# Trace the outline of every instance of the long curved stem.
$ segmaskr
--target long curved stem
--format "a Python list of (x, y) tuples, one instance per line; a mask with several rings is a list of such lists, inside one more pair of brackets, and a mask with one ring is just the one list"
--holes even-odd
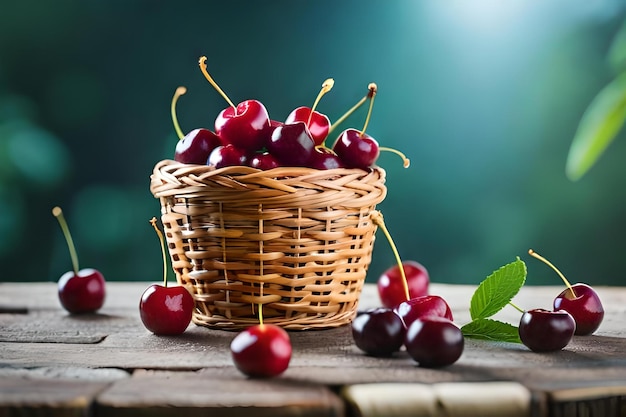
[(163, 263), (163, 277), (164, 287), (167, 287), (167, 260), (165, 247), (164, 238), (162, 233), (158, 228), (156, 224), (157, 220), (154, 216), (150, 221), (151, 224), (155, 230), (160, 240), (162, 253)]
[(383, 215), (378, 211), (373, 211), (370, 215), (370, 217), (375, 224), (379, 226), (387, 238), (390, 244), (392, 250), (396, 259), (402, 279), (403, 287), (405, 294), (406, 300), (409, 301), (410, 297), (408, 283), (402, 262), (399, 253), (395, 244), (384, 222)]
[(59, 223), (67, 243), (71, 258), (73, 266), (73, 270), (76, 275), (78, 275), (79, 269), (79, 265), (78, 258), (74, 243), (67, 223), (64, 217), (63, 212), (61, 208), (57, 206), (53, 208), (52, 213), (57, 219)]

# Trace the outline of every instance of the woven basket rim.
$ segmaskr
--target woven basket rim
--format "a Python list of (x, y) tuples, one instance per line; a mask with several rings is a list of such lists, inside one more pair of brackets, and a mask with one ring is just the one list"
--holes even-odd
[(176, 169), (179, 173), (190, 172), (202, 172), (203, 176), (217, 176), (221, 175), (226, 176), (243, 176), (251, 178), (260, 176), (265, 177), (274, 177), (278, 178), (285, 177), (303, 176), (309, 174), (320, 174), (331, 177), (339, 175), (360, 174), (366, 173), (374, 171), (385, 172), (383, 168), (376, 165), (366, 170), (359, 168), (336, 168), (324, 170), (306, 167), (278, 167), (267, 170), (246, 166), (230, 166), (219, 168), (209, 165), (191, 164), (178, 162), (170, 159), (165, 159), (156, 163), (152, 172), (162, 171), (163, 168), (167, 167), (172, 170)]

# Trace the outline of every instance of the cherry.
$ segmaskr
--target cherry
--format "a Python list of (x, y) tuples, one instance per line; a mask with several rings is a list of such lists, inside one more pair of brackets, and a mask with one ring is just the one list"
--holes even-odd
[(106, 285), (105, 280), (101, 272), (91, 268), (79, 269), (78, 258), (74, 244), (66, 221), (60, 207), (54, 207), (52, 212), (59, 222), (67, 243), (73, 266), (73, 270), (65, 273), (61, 276), (58, 282), (58, 294), (60, 302), (64, 309), (73, 314), (88, 313), (93, 313), (100, 309), (104, 304), (106, 292)]
[(221, 168), (229, 166), (243, 166), (247, 164), (247, 155), (244, 151), (230, 144), (226, 145), (222, 145), (215, 148), (210, 154), (205, 164), (213, 166), (216, 168)]
[(256, 100), (247, 100), (240, 103), (235, 107), (228, 107), (220, 112), (217, 117), (215, 123), (215, 129), (216, 133), (224, 142), (249, 151), (257, 151), (265, 146), (266, 131), (269, 127), (269, 115), (262, 103)]
[(262, 170), (267, 170), (275, 168), (280, 166), (278, 162), (274, 156), (267, 152), (259, 153), (253, 155), (248, 161), (248, 166)]
[(207, 129), (202, 128), (194, 129), (184, 136), (177, 119), (175, 107), (178, 98), (187, 92), (185, 87), (178, 87), (172, 100), (171, 107), (171, 115), (175, 129), (179, 138), (175, 151), (174, 160), (178, 162), (189, 164), (205, 164), (210, 153), (214, 148), (222, 144), (220, 138), (213, 132)]
[(288, 166), (306, 166), (314, 150), (315, 145), (309, 131), (304, 122), (297, 122), (289, 124), (285, 124), (276, 128), (273, 132), (267, 146), (268, 151), (278, 160), (281, 165)]
[(404, 266), (396, 246), (390, 233), (386, 226), (382, 213), (378, 211), (374, 211), (370, 213), (370, 217), (373, 223), (381, 228), (389, 243), (396, 260), (397, 266), (397, 270), (400, 276), (399, 282), (402, 286), (402, 292), (396, 290), (393, 294), (394, 296), (399, 293), (403, 295), (402, 299), (398, 298), (396, 303), (395, 300), (388, 300), (389, 302), (390, 308), (394, 308), (403, 301), (407, 301), (411, 299), (410, 289)]
[(343, 162), (331, 149), (320, 146), (317, 146), (313, 151), (307, 163), (308, 167), (323, 170), (333, 169), (340, 168), (345, 168), (345, 164)]
[(194, 306), (194, 301), (192, 296), (184, 286), (178, 286), (168, 287), (167, 282), (166, 255), (163, 235), (156, 225), (156, 218), (152, 218), (150, 222), (157, 233), (161, 243), (164, 269), (163, 285), (154, 284), (148, 287), (142, 294), (139, 306), (140, 317), (146, 329), (158, 335), (178, 335), (183, 333), (187, 328), (192, 318)]
[(567, 288), (555, 297), (553, 304), (553, 310), (564, 310), (570, 313), (576, 322), (575, 335), (590, 335), (598, 329), (604, 317), (604, 309), (601, 301), (596, 291), (587, 284), (579, 283), (571, 285), (562, 273), (551, 263), (546, 259), (530, 249), (529, 254), (545, 263), (549, 266), (561, 277)]
[(423, 295), (400, 303), (394, 310), (400, 317), (403, 321), (404, 325), (408, 328), (414, 320), (432, 316), (445, 318), (453, 322), (453, 314), (447, 302), (442, 297), (435, 295)]
[(282, 374), (288, 367), (291, 357), (292, 351), (292, 347), (289, 336), (285, 330), (275, 325), (269, 324), (259, 324), (250, 327), (237, 335), (231, 343), (230, 348), (233, 360), (237, 368), (243, 373), (251, 377), (273, 377)]
[(408, 298), (404, 289), (404, 279), (400, 271), (400, 267), (395, 265), (387, 269), (379, 278), (377, 282), (377, 290), (383, 306), (390, 308), (394, 308), (404, 301), (411, 298), (420, 297), (428, 294), (430, 280), (428, 271), (423, 265), (415, 261), (408, 260), (402, 263), (405, 278), (408, 285)]
[(370, 83), (369, 88), (370, 105), (364, 126), (361, 131), (351, 128), (344, 130), (339, 136), (332, 148), (335, 152), (349, 168), (355, 168), (368, 169), (374, 165), (378, 158), (381, 150), (389, 151), (397, 154), (403, 159), (405, 168), (409, 166), (410, 162), (404, 154), (394, 149), (379, 146), (378, 142), (372, 137), (365, 133), (371, 116), (375, 95), (376, 97), (377, 87), (375, 83)]
[(374, 356), (390, 356), (395, 352), (399, 351), (404, 341), (405, 332), (405, 328), (401, 319), (393, 310), (382, 308), (369, 310), (358, 315), (352, 322), (351, 326), (353, 339), (357, 347), (369, 355)]
[(182, 286), (168, 286), (153, 284), (148, 287), (142, 294), (139, 307), (141, 320), (147, 329), (157, 335), (178, 335), (183, 333), (187, 328), (191, 321), (194, 307), (194, 301), (188, 290)]
[(338, 140), (334, 145), (333, 149), (336, 153), (344, 162), (348, 167), (366, 169), (370, 168), (378, 158), (379, 154), (379, 144), (374, 138), (356, 129), (350, 128), (341, 133)]
[(573, 317), (565, 310), (551, 311), (543, 309), (534, 309), (523, 312), (518, 329), (520, 339), (524, 345), (535, 352), (547, 352), (560, 350), (566, 346), (571, 340), (575, 331), (576, 323)]
[(215, 121), (215, 132), (225, 144), (231, 144), (246, 151), (251, 152), (261, 149), (265, 144), (268, 129), (270, 128), (270, 119), (267, 110), (262, 103), (256, 100), (246, 100), (240, 103), (236, 106), (226, 95), (209, 74), (207, 70), (206, 61), (207, 57), (202, 56), (199, 61), (200, 68), (204, 76), (222, 97), (231, 105), (219, 113)]
[(262, 304), (259, 304), (259, 324), (252, 326), (241, 332), (233, 339), (230, 345), (231, 355), (236, 367), (243, 373), (251, 377), (273, 377), (282, 374), (288, 367), (292, 352), (292, 346), (288, 333), (281, 327), (263, 322)]
[(322, 96), (332, 89), (334, 84), (334, 80), (330, 78), (325, 80), (319, 93), (312, 107), (299, 107), (293, 110), (288, 116), (285, 121), (286, 125), (292, 123), (299, 121), (304, 122), (309, 130), (316, 145), (321, 145), (328, 135), (331, 123), (328, 117), (316, 111), (315, 110)]
[(554, 310), (565, 310), (571, 314), (576, 322), (576, 335), (589, 335), (595, 332), (599, 327), (604, 317), (604, 309), (599, 297), (593, 288), (586, 284), (581, 283), (577, 283), (564, 290), (556, 296), (553, 302), (553, 306)]
[(458, 360), (462, 354), (464, 349), (464, 338), (459, 327), (455, 325), (452, 321), (442, 317), (429, 316), (414, 320), (407, 329), (404, 344), (409, 355), (414, 360), (422, 367), (440, 367), (452, 364)]
[(191, 131), (181, 139), (179, 141), (176, 146), (174, 159), (178, 162), (189, 164), (195, 164), (202, 165), (206, 164), (208, 157), (213, 150), (222, 144), (222, 143), (218, 136), (210, 130), (202, 128), (198, 128)]

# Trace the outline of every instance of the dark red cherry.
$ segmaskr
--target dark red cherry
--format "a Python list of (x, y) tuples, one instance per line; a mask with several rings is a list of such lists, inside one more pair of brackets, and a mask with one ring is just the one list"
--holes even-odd
[(601, 301), (596, 291), (587, 284), (577, 283), (564, 290), (554, 299), (553, 304), (554, 310), (564, 310), (571, 314), (576, 323), (575, 335), (589, 335), (595, 332), (599, 327), (604, 317), (604, 309)]
[(327, 148), (323, 147), (316, 147), (312, 153), (310, 158), (308, 162), (308, 167), (323, 170), (335, 169), (340, 168), (345, 168), (345, 165), (341, 159), (331, 150)]
[(104, 304), (106, 291), (106, 282), (101, 272), (91, 268), (80, 269), (76, 274), (74, 271), (69, 271), (62, 275), (58, 282), (58, 295), (62, 306), (69, 312), (73, 314), (88, 313), (93, 313), (100, 309)]
[(187, 328), (191, 321), (194, 308), (194, 301), (188, 290), (182, 286), (166, 286), (154, 284), (148, 287), (142, 295), (139, 307), (141, 320), (146, 328), (155, 334), (160, 335), (175, 335), (182, 334)]
[(263, 170), (269, 170), (280, 166), (279, 162), (274, 157), (274, 156), (267, 152), (262, 152), (264, 153), (259, 153), (255, 154), (248, 159), (248, 165), (251, 167)]
[(289, 336), (285, 330), (275, 325), (269, 324), (260, 324), (251, 327), (239, 333), (232, 341), (230, 347), (233, 360), (237, 368), (243, 373), (251, 377), (273, 377), (282, 374), (288, 367), (292, 353), (292, 347)]
[(295, 109), (289, 114), (285, 121), (285, 124), (290, 124), (296, 122), (304, 122), (307, 126), (316, 146), (318, 146), (322, 144), (328, 135), (331, 123), (327, 116), (316, 111), (311, 114), (311, 108), (302, 106)]
[(189, 164), (195, 164), (204, 165), (213, 149), (223, 144), (222, 143), (219, 137), (213, 132), (207, 129), (199, 128), (191, 131), (181, 139), (178, 142), (175, 149), (174, 159), (178, 162)]
[(297, 122), (292, 124), (285, 124), (276, 128), (273, 132), (269, 142), (267, 144), (268, 151), (278, 160), (281, 165), (286, 166), (300, 167), (306, 166), (314, 150), (315, 145), (304, 122)]
[(452, 364), (458, 360), (462, 354), (464, 349), (464, 338), (460, 329), (450, 320), (440, 317), (429, 316), (416, 320), (408, 327), (404, 344), (409, 355), (422, 367), (440, 367)]
[(351, 324), (352, 328), (352, 333), (355, 344), (359, 349), (372, 356), (389, 356), (400, 349), (404, 341), (405, 329), (401, 319), (396, 313), (389, 309), (379, 308), (363, 312), (356, 317)]
[(231, 106), (219, 113), (215, 121), (215, 132), (225, 144), (231, 144), (241, 149), (251, 152), (258, 150), (265, 146), (266, 133), (270, 125), (269, 115), (266, 109), (262, 103), (256, 100), (247, 100), (238, 104), (236, 108)]
[(222, 145), (214, 149), (211, 153), (206, 163), (216, 168), (220, 168), (230, 166), (246, 166), (247, 158), (246, 152), (232, 145)]
[(70, 254), (73, 266), (73, 270), (64, 273), (60, 278), (57, 285), (59, 301), (63, 307), (69, 312), (73, 314), (86, 313), (93, 313), (100, 309), (104, 304), (106, 293), (106, 282), (102, 273), (95, 269), (91, 268), (80, 269), (77, 254), (69, 228), (64, 216), (61, 208), (57, 206), (53, 208), (52, 213), (57, 219), (65, 237)]
[(548, 260), (531, 249), (527, 252), (532, 256), (542, 261), (556, 272), (565, 284), (567, 288), (557, 295), (553, 302), (553, 306), (554, 310), (564, 310), (570, 313), (576, 322), (576, 327), (575, 334), (580, 335), (589, 335), (596, 331), (602, 322), (604, 315), (604, 308), (598, 295), (594, 289), (588, 285), (584, 284), (580, 284), (571, 285), (561, 271)]
[(342, 132), (339, 137), (333, 148), (334, 151), (345, 164), (348, 168), (356, 168), (367, 169), (374, 165), (379, 156), (379, 146), (377, 141), (367, 134), (363, 133), (359, 130), (350, 128)]
[(453, 322), (453, 314), (447, 302), (442, 297), (435, 295), (425, 295), (405, 301), (399, 304), (395, 311), (401, 318), (407, 328), (411, 325), (414, 320), (432, 316), (445, 318)]
[[(377, 290), (383, 306), (390, 308), (395, 308), (401, 303), (407, 300), (404, 287), (404, 282), (398, 265), (394, 265), (386, 270), (379, 278), (377, 282)], [(418, 262), (409, 260), (402, 262), (409, 290), (409, 298), (417, 298), (428, 294), (430, 279), (427, 269)]]
[(518, 329), (520, 339), (524, 345), (533, 351), (538, 352), (547, 352), (560, 350), (569, 344), (574, 334), (576, 326), (574, 318), (565, 310), (553, 311), (542, 309), (534, 309), (523, 312)]

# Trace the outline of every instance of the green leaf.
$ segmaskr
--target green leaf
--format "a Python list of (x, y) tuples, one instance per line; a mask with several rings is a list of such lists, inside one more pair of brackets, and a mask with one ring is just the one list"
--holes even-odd
[(573, 181), (580, 179), (597, 161), (618, 134), (626, 120), (626, 70), (600, 91), (587, 108), (580, 121), (569, 151), (566, 163), (566, 175)]
[(614, 37), (609, 48), (607, 58), (610, 65), (612, 69), (616, 73), (626, 68), (626, 20), (622, 24), (622, 25)]
[(521, 343), (517, 327), (497, 320), (483, 318), (474, 320), (461, 327), (461, 331), (465, 337), (487, 340)]
[(482, 281), (472, 296), (470, 304), (470, 315), (472, 320), (488, 318), (496, 313), (506, 306), (519, 291), (524, 284), (526, 277), (526, 265), (518, 256), (516, 261), (503, 266)]

